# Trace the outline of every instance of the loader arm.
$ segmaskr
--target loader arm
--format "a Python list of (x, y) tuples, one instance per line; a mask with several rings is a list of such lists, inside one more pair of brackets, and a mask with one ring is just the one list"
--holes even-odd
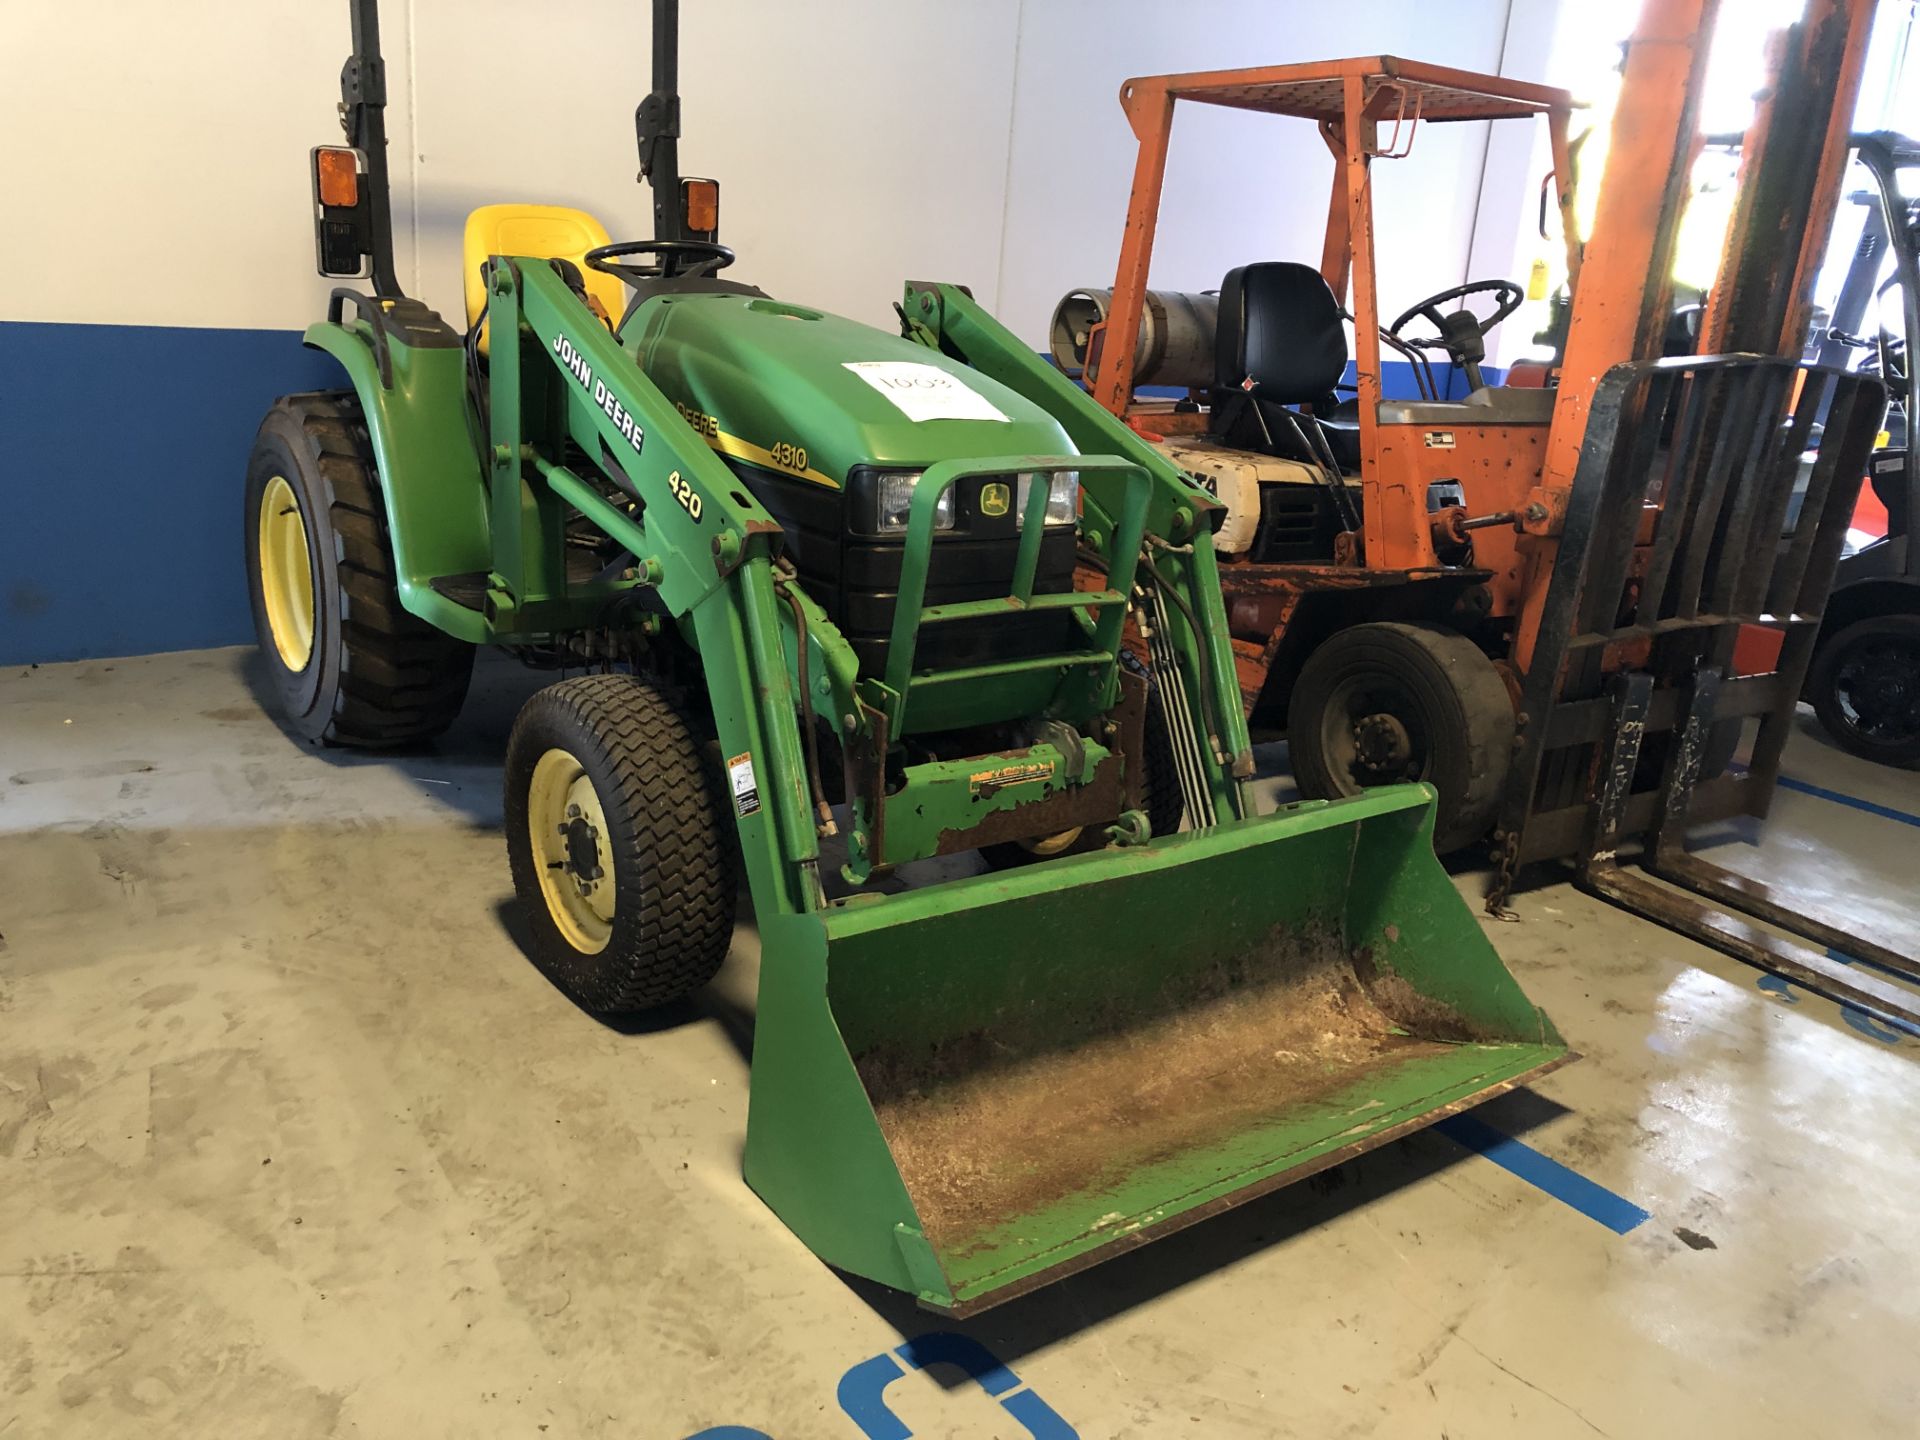
[[(576, 507), (635, 557), (636, 584), (651, 588), (700, 654), (723, 755), (749, 758), (758, 808), (735, 807), (741, 845), (756, 905), (762, 914), (811, 912), (823, 904), (789, 651), (794, 621), (775, 591), (773, 563), (782, 537), (779, 525), (714, 454), (603, 325), (545, 262), (506, 258), (494, 263), (488, 299), (494, 341), (489, 377), (491, 442), (489, 490), (496, 571), (488, 599), (497, 614), (543, 603), (559, 567), (564, 507)], [(599, 486), (561, 460), (560, 435), (593, 458), (592, 470), (618, 476), (617, 487)], [(821, 648), (813, 675), (840, 675), (824, 615), (809, 640)], [(536, 422), (558, 416), (559, 431)]]
[[(953, 355), (1049, 411), (1083, 453), (1117, 455), (1146, 471), (1153, 482), (1146, 514), (1147, 578), (1172, 594), (1173, 607), (1158, 626), (1179, 670), (1181, 687), (1199, 700), (1197, 720), (1205, 723), (1218, 743), (1200, 748), (1206, 783), (1220, 816), (1254, 814), (1246, 783), (1254, 771), (1212, 541), (1215, 520), (1225, 509), (1152, 446), (1101, 407), (1086, 392), (1024, 344), (957, 285), (912, 283), (907, 286), (904, 313), (909, 337)], [(1122, 498), (1113, 477), (1090, 474), (1083, 479), (1083, 545), (1112, 567)]]

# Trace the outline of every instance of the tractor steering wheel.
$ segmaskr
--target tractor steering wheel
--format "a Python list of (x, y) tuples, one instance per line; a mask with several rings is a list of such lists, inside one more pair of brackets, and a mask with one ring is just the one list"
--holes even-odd
[[(588, 250), (583, 257), (586, 266), (615, 276), (632, 285), (661, 278), (676, 278), (694, 273), (712, 274), (732, 264), (737, 256), (731, 248), (714, 242), (671, 240), (638, 240), (613, 243)], [(658, 255), (659, 261), (652, 265), (629, 265), (614, 263), (621, 257), (641, 254)]]
[[(1478, 366), (1485, 357), (1485, 338), (1488, 332), (1517, 310), (1526, 295), (1520, 286), (1503, 278), (1470, 282), (1433, 294), (1404, 312), (1388, 327), (1387, 335), (1413, 349), (1443, 349), (1452, 361), (1462, 366), (1473, 390), (1484, 388)], [(1463, 307), (1445, 315), (1439, 308), (1442, 304), (1485, 292), (1497, 296), (1495, 311), (1483, 320)], [(1439, 332), (1435, 337), (1404, 339), (1400, 331), (1416, 318), (1423, 318)]]

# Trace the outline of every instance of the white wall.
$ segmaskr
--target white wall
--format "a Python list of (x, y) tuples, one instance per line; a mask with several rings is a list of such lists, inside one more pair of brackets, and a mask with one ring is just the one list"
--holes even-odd
[(344, 7), (279, 0), (243, 6), (202, 0), (97, 0), (83, 7), (54, 0), (6, 0), (0, 16), (0, 189), (6, 212), (0, 227), (0, 274), (33, 278), (0, 291), (0, 320), (293, 328), (314, 317), (325, 284), (313, 276), (306, 151), (340, 133), (331, 116), (347, 37)]
[[(738, 273), (773, 292), (886, 324), (904, 278), (961, 280), (1037, 346), (1057, 297), (1076, 285), (1111, 283), (1135, 147), (1114, 97), (1130, 74), (1391, 51), (1470, 68), (1500, 67), (1510, 0), (1355, 0), (1339, 5), (1233, 0), (966, 0), (683, 0), (684, 170), (722, 179), (724, 237), (743, 253)], [(0, 319), (297, 329), (317, 314), (327, 284), (313, 275), (306, 150), (339, 134), (332, 115), (348, 32), (344, 0), (98, 0), (83, 9), (55, 0), (8, 0), (0, 38), (0, 122), (11, 223), (0, 227), (0, 268), (36, 280), (0, 296)], [(396, 239), (401, 280), (450, 317), (459, 314), (459, 228), (472, 206), (504, 199), (553, 200), (596, 210), (617, 236), (647, 232), (647, 194), (636, 184), (632, 109), (649, 86), (645, 0), (389, 0), (384, 9)], [(1308, 124), (1194, 106), (1178, 118), (1154, 281), (1175, 288), (1212, 288), (1229, 265), (1253, 258), (1318, 258), (1332, 161)], [(1413, 160), (1377, 165), (1379, 266), (1384, 304), (1395, 307), (1465, 278), (1487, 139), (1480, 126), (1425, 126)]]
[[(1038, 345), (1058, 297), (1076, 286), (1112, 285), (1137, 146), (1116, 98), (1123, 79), (1137, 75), (1390, 53), (1476, 70), (1498, 71), (1509, 9), (1507, 0), (1351, 0), (1338, 4), (1192, 0), (1175, 8), (1133, 0), (1027, 0), (1022, 26), (1000, 303), (1001, 317)], [(1228, 268), (1251, 260), (1288, 258), (1318, 265), (1333, 174), (1332, 157), (1310, 122), (1182, 104), (1176, 112), (1151, 279), (1160, 288), (1215, 289)], [(1382, 307), (1392, 312), (1464, 279), (1487, 125), (1423, 125), (1410, 160), (1375, 162), (1376, 239)]]
[[(328, 284), (314, 275), (306, 151), (340, 136), (333, 110), (349, 41), (345, 0), (98, 0), (83, 9), (54, 0), (7, 0), (0, 28), (0, 134), (10, 224), (0, 225), (0, 268), (37, 278), (0, 296), (0, 319), (294, 329), (316, 317)], [(972, 276), (990, 302), (1002, 217), (1018, 0), (835, 0), (828, 6), (773, 0), (685, 0), (682, 19), (683, 170), (721, 178), (724, 237), (743, 253), (740, 273), (776, 293), (883, 322), (906, 277)], [(646, 0), (389, 0), (382, 6), (397, 265), (404, 285), (450, 316), (460, 313), (460, 229), (471, 207), (498, 200), (538, 200), (579, 205), (597, 212), (617, 237), (650, 234), (648, 192), (637, 184), (633, 110), (650, 85)]]
[[(903, 279), (974, 275), (990, 280), (1003, 206), (1017, 0), (837, 0), (822, 5), (770, 0), (683, 0), (681, 24), (682, 170), (722, 181), (722, 238), (742, 255), (735, 273), (777, 295), (889, 325)], [(556, 0), (536, 10), (520, 0), (411, 0), (415, 12), (420, 286), (427, 301), (444, 310), (457, 304), (461, 226), (473, 206), (500, 200), (550, 200), (593, 209), (619, 239), (651, 234), (649, 191), (637, 184), (633, 110), (650, 86), (649, 7), (641, 0)], [(498, 50), (475, 49), (474, 38), (490, 31), (512, 38)]]

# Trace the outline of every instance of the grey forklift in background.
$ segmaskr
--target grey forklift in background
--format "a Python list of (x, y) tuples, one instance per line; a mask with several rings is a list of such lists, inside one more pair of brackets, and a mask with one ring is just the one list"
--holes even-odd
[[(1853, 136), (1853, 151), (1872, 184), (1849, 197), (1867, 209), (1858, 246), (1827, 328), (1816, 336), (1818, 363), (1878, 372), (1889, 389), (1889, 408), (1880, 442), (1869, 463), (1868, 482), (1887, 512), (1887, 534), (1840, 559), (1803, 691), (1825, 730), (1844, 750), (1872, 761), (1908, 767), (1920, 766), (1920, 553), (1909, 541), (1911, 518), (1920, 504), (1920, 467), (1911, 463), (1912, 422), (1920, 407), (1920, 385), (1911, 359), (1920, 324), (1920, 195), (1902, 190), (1901, 171), (1920, 171), (1920, 141), (1885, 131)], [(1862, 334), (1870, 302), (1878, 300), (1877, 335)]]

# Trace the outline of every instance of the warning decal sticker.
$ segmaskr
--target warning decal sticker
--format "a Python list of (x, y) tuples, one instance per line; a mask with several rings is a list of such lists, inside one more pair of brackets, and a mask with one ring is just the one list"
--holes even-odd
[(761, 808), (751, 754), (742, 754), (726, 761), (731, 794), (737, 817), (744, 817), (758, 812)]

